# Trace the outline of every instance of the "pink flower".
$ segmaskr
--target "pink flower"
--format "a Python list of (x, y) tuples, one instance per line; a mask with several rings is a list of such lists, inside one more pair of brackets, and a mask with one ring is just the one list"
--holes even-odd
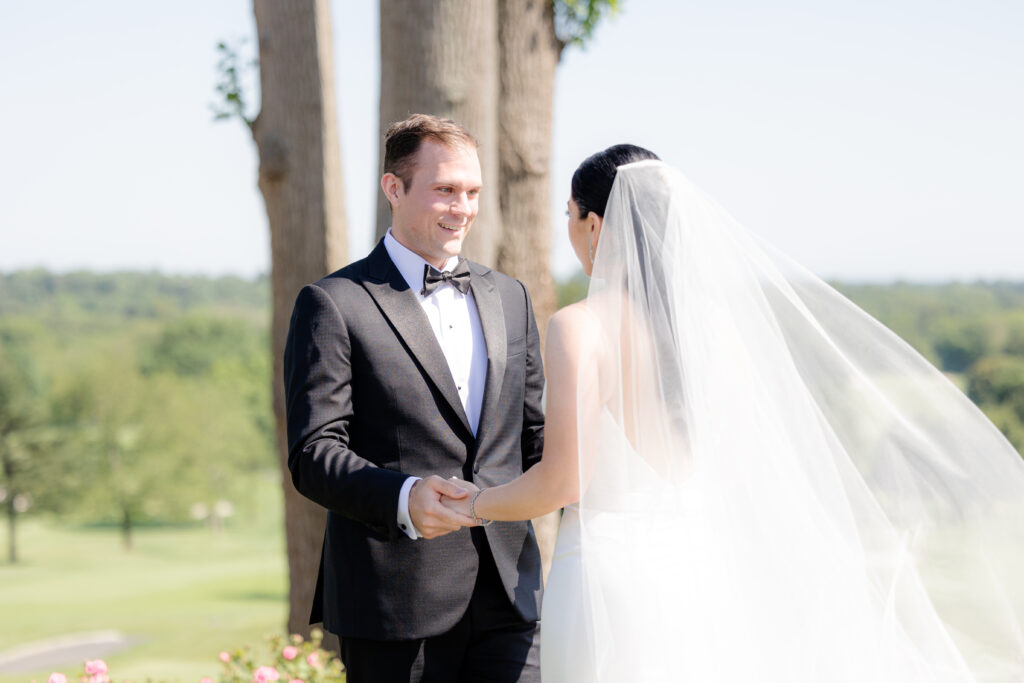
[(108, 668), (106, 663), (100, 659), (88, 660), (85, 663), (85, 673), (90, 676), (100, 675), (108, 673)]
[(319, 652), (313, 652), (307, 656), (307, 662), (311, 667), (318, 668), (320, 667), (319, 656)]
[(204, 677), (200, 679), (200, 683), (213, 683), (213, 682), (212, 678), (208, 677)]
[(285, 659), (290, 661), (295, 659), (298, 655), (298, 648), (291, 646), (285, 646), (282, 651), (282, 655)]
[(53, 672), (49, 678), (48, 683), (67, 683), (67, 678), (65, 674), (57, 672)]
[(253, 678), (254, 683), (266, 683), (279, 680), (280, 676), (279, 672), (274, 667), (266, 666), (261, 666), (256, 669)]
[(226, 663), (230, 661), (230, 655), (229, 653), (225, 651), (221, 651), (219, 654), (219, 658), (222, 662)]
[(292, 679), (288, 682), (291, 683), (303, 683), (305, 682), (301, 679), (299, 679), (295, 678), (297, 679)]

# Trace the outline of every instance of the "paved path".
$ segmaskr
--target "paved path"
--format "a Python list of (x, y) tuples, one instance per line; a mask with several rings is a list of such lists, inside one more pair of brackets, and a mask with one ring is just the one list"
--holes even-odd
[(71, 679), (78, 671), (85, 660), (99, 658), (127, 648), (142, 641), (141, 637), (128, 637), (117, 631), (109, 630), (73, 634), (22, 644), (4, 651), (0, 651), (0, 673), (24, 673), (47, 669), (64, 672)]

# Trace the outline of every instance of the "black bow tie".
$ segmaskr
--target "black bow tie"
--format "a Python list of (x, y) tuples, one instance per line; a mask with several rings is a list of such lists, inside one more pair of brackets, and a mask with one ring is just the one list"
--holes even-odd
[(465, 295), (470, 291), (470, 272), (468, 263), (465, 259), (461, 259), (453, 271), (440, 271), (425, 263), (424, 276), (424, 283), (421, 292), (423, 296), (429, 295), (440, 286), (447, 283), (452, 285)]

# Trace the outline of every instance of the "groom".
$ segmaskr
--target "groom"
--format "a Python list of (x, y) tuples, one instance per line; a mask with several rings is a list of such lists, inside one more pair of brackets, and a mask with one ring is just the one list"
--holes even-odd
[(476, 214), (482, 181), (475, 140), (453, 121), (416, 114), (388, 129), (381, 186), (392, 208), (392, 227), (368, 256), (302, 289), (295, 303), (284, 359), (290, 470), (297, 490), (329, 510), (312, 620), (339, 636), (349, 683), (403, 681), (539, 681), (540, 556), (530, 523), (498, 523), (483, 527), (441, 505), (441, 496), (463, 497), (468, 494), (447, 479), (457, 476), (482, 488), (511, 480), (540, 459), (543, 441), (542, 393), (544, 385), (538, 334), (529, 297), (522, 283), (458, 256)]

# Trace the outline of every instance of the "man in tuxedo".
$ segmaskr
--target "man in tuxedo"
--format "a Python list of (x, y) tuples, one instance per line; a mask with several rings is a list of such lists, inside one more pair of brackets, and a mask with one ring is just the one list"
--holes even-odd
[(528, 522), (487, 524), (458, 514), (441, 505), (441, 496), (467, 496), (450, 478), (455, 476), (484, 488), (511, 480), (540, 459), (543, 442), (542, 394), (544, 383), (538, 333), (528, 293), (519, 281), (458, 256), (476, 214), (482, 181), (475, 140), (453, 121), (415, 114), (387, 131), (382, 188), (392, 208), (392, 227), (368, 256), (302, 289), (295, 303), (284, 359), (290, 469), (296, 490), (329, 510), (320, 571), (311, 619), (339, 636), (349, 683), (403, 681), (539, 681), (539, 614), (542, 568), (533, 528)]

